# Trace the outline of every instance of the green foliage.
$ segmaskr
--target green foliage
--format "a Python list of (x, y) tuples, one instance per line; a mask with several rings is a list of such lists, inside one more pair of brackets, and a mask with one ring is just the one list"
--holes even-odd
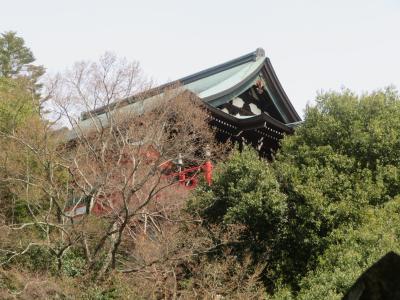
[(15, 32), (9, 31), (1, 34), (0, 39), (0, 76), (7, 77), (11, 77), (19, 74), (25, 65), (32, 63), (35, 59), (30, 49), (26, 47), (23, 38), (17, 36)]
[(32, 96), (33, 95), (29, 92), (27, 80), (23, 78), (16, 79), (4, 78), (0, 78), (0, 131), (7, 132), (14, 130), (30, 118), (34, 117), (37, 111), (38, 103)]
[(305, 121), (293, 136), (286, 138), (274, 164), (283, 191), (288, 197), (289, 219), (286, 237), (282, 239), (283, 259), (285, 277), (291, 282), (295, 282), (308, 271), (315, 268), (319, 256), (331, 243), (328, 238), (332, 232), (341, 226), (358, 226), (366, 209), (378, 207), (400, 192), (398, 180), (400, 150), (399, 146), (400, 134), (400, 103), (398, 94), (392, 88), (359, 97), (348, 91), (320, 95), (317, 100), (317, 106), (307, 108)]
[(218, 167), (214, 184), (211, 188), (202, 188), (190, 204), (191, 210), (199, 213), (208, 223), (245, 225), (249, 230), (247, 234), (257, 233), (264, 250), (271, 254), (267, 257), (266, 282), (273, 282), (271, 292), (273, 299), (334, 299), (339, 298), (361, 273), (376, 260), (390, 250), (399, 250), (398, 217), (400, 186), (400, 97), (393, 88), (358, 96), (346, 90), (339, 93), (332, 92), (319, 95), (315, 106), (307, 107), (305, 120), (293, 135), (285, 138), (274, 162), (269, 163), (259, 160), (255, 153), (247, 149), (240, 153), (235, 152), (229, 160)]
[[(34, 65), (33, 63), (35, 59), (31, 50), (26, 46), (23, 38), (17, 36), (16, 32), (9, 31), (1, 34), (0, 37), (0, 80), (4, 80), (0, 83), (0, 87), (6, 82), (6, 86), (8, 85), (12, 89), (5, 94), (9, 99), (7, 100), (17, 100), (24, 99), (29, 101), (24, 101), (25, 106), (30, 103), (32, 105), (38, 110), (43, 108), (39, 105), (40, 89), (42, 88), (42, 84), (38, 82), (40, 77), (46, 72), (43, 66)], [(19, 111), (21, 102), (19, 100), (14, 110)], [(6, 81), (4, 79), (16, 79), (14, 82), (10, 80)], [(16, 87), (9, 85), (17, 85)], [(12, 101), (8, 101), (12, 105)], [(24, 94), (21, 94), (21, 90)]]
[[(359, 96), (345, 89), (340, 93), (332, 92), (319, 95), (316, 100), (317, 104), (313, 107), (308, 107), (306, 111), (305, 122), (297, 131), (295, 136), (290, 138), (290, 142), (285, 142), (283, 152), (294, 154), (297, 149), (306, 145), (312, 148), (329, 145), (336, 152), (356, 159), (360, 165), (375, 169), (378, 164), (385, 165), (398, 165), (400, 161), (400, 105), (398, 93), (392, 87), (385, 90)], [(296, 161), (301, 164), (301, 155)]]
[[(347, 90), (322, 94), (317, 97), (316, 105), (307, 108), (304, 122), (292, 136), (285, 137), (281, 149), (272, 163), (259, 158), (255, 150), (245, 147), (241, 152), (234, 150), (226, 162), (220, 163), (215, 170), (212, 187), (202, 184), (188, 203), (189, 212), (205, 220), (196, 232), (191, 245), (182, 244), (193, 257), (183, 259), (160, 277), (175, 275), (174, 290), (181, 289), (181, 296), (196, 290), (224, 291), (225, 295), (235, 290), (238, 295), (257, 295), (267, 290), (267, 299), (340, 299), (358, 276), (388, 251), (400, 251), (400, 96), (393, 88), (358, 96)], [(68, 170), (58, 166), (53, 153), (56, 148), (52, 143), (39, 114), (40, 108), (37, 79), (43, 74), (43, 68), (31, 65), (35, 58), (22, 39), (13, 32), (5, 32), (0, 37), (0, 205), (5, 224), (17, 224), (32, 219), (31, 213), (49, 210), (46, 192), (34, 186), (18, 188), (7, 179), (25, 180), (22, 173), (41, 180), (44, 189), (51, 190), (46, 184), (51, 174), (54, 184), (66, 186), (69, 181)], [(11, 269), (12, 264), (30, 272), (40, 272), (77, 282), (84, 277), (89, 280), (101, 268), (103, 253), (98, 254), (99, 258), (89, 271), (83, 254), (71, 247), (57, 260), (57, 243), (48, 243), (56, 230), (50, 229), (47, 236), (33, 225), (19, 241), (22, 254), (7, 262), (14, 252), (5, 250), (1, 260)], [(83, 299), (120, 299), (127, 295), (154, 294), (156, 288), (149, 289), (139, 277), (131, 279), (137, 286), (127, 283), (128, 277), (120, 277), (109, 274), (108, 282), (92, 282), (80, 288), (79, 296)], [(11, 132), (42, 151), (30, 155), (25, 146), (8, 137)], [(0, 273), (0, 287), (13, 291), (21, 288), (10, 279), (1, 281), (4, 276)], [(105, 230), (97, 218), (90, 236)], [(52, 222), (61, 222), (61, 214), (54, 218)], [(28, 243), (35, 242), (27, 251), (23, 251)], [(265, 286), (260, 288), (259, 277)], [(14, 241), (8, 240), (7, 249)], [(61, 199), (67, 195), (56, 194)], [(41, 163), (35, 155), (40, 155)]]
[(267, 166), (264, 161), (260, 160), (257, 153), (251, 149), (247, 148), (241, 153), (236, 150), (231, 156), (228, 162), (220, 164), (214, 176), (214, 184), (210, 187), (205, 187), (197, 193), (199, 194), (189, 205), (193, 210), (197, 212), (208, 221), (216, 223), (233, 224), (238, 223), (247, 227), (249, 232), (258, 238), (270, 236), (276, 234), (285, 218), (287, 208), (285, 200), (286, 196), (280, 192), (278, 182), (272, 169)]
[(380, 209), (370, 209), (365, 212), (365, 216), (361, 226), (357, 228), (343, 227), (334, 232), (330, 238), (330, 246), (318, 260), (318, 267), (301, 280), (300, 285), (301, 290), (298, 296), (299, 299), (341, 299), (345, 293), (362, 273), (375, 262), (391, 250), (400, 253), (400, 197), (396, 197), (395, 199), (388, 202)]
[[(27, 170), (33, 174), (40, 176), (44, 173), (43, 167), (38, 163), (38, 157), (20, 142), (12, 137), (16, 137), (28, 144), (39, 147), (44, 138), (48, 138), (43, 136), (46, 124), (41, 118), (39, 113), (40, 107), (39, 100), (32, 86), (32, 78), (24, 76), (10, 78), (6, 77), (0, 77), (0, 207), (6, 218), (12, 222), (24, 222), (30, 215), (26, 206), (27, 195), (22, 196), (17, 192), (15, 183), (9, 180), (10, 177), (19, 177)], [(51, 143), (47, 141), (48, 145), (47, 148), (50, 149)], [(35, 203), (31, 202), (32, 208), (35, 208)], [(41, 192), (36, 197), (40, 199)]]
[(75, 249), (69, 249), (62, 257), (62, 273), (67, 276), (72, 277), (81, 276), (84, 274), (85, 268), (85, 259), (81, 253)]
[(29, 249), (24, 255), (20, 255), (16, 257), (15, 262), (26, 269), (33, 272), (41, 271), (42, 272), (53, 272), (56, 268), (56, 259), (54, 255), (48, 247), (44, 246), (36, 245), (32, 245)]

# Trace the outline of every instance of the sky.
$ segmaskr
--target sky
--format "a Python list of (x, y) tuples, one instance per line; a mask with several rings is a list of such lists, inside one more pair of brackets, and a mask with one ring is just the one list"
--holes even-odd
[(307, 104), (312, 104), (318, 92), (348, 88), (361, 93), (393, 85), (400, 88), (400, 0), (273, 0), (203, 0), (199, 1), (181, 0), (149, 0), (145, 1), (129, 0), (0, 0), (0, 32), (13, 30), (23, 37), (37, 59), (36, 63), (44, 65), (50, 74), (62, 71), (81, 60), (95, 60), (108, 50), (119, 56), (138, 61), (146, 74), (160, 84), (204, 69), (253, 51), (259, 47), (264, 48), (273, 65), (281, 83), (297, 111), (302, 115)]

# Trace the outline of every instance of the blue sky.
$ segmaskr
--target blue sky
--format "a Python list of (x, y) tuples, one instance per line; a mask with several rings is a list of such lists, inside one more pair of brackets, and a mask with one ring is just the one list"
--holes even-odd
[(44, 65), (51, 72), (61, 71), (81, 59), (96, 59), (106, 51), (112, 51), (131, 60), (138, 60), (146, 73), (159, 83), (178, 78), (231, 59), (254, 50), (258, 47), (263, 47), (271, 61), (284, 88), (297, 109), (301, 114), (307, 103), (312, 103), (317, 91), (346, 87), (359, 92), (370, 91), (390, 85), (400, 86), (400, 1), (396, 0), (334, 0), (297, 0), (265, 1), (253, 0), (239, 1), (217, 0), (185, 1), (181, 0), (157, 1), (116, 0), (112, 1), (96, 0), (14, 0), (2, 1), (0, 13), (0, 31), (13, 30), (18, 32), (33, 51), (39, 63)]

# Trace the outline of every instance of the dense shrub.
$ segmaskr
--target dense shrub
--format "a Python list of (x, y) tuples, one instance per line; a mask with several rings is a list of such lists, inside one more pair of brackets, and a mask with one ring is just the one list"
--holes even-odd
[(259, 241), (256, 245), (249, 245), (270, 254), (262, 257), (267, 263), (264, 272), (264, 282), (271, 285), (270, 293), (279, 299), (297, 297), (301, 299), (338, 298), (364, 270), (387, 251), (398, 250), (398, 238), (396, 226), (399, 189), (400, 160), (400, 104), (398, 92), (391, 88), (360, 96), (345, 90), (339, 93), (332, 92), (319, 95), (315, 106), (307, 107), (304, 123), (296, 129), (295, 134), (284, 138), (281, 149), (272, 163), (260, 160), (253, 150), (245, 149), (242, 153), (234, 152), (227, 162), (218, 166), (214, 187), (201, 189), (190, 205), (191, 210), (201, 215), (208, 222), (221, 225), (232, 224), (246, 226), (248, 236), (256, 235)]
[(260, 160), (257, 153), (253, 150), (247, 148), (241, 153), (236, 150), (230, 157), (228, 162), (220, 164), (214, 176), (214, 184), (210, 187), (205, 187), (197, 191), (197, 195), (189, 203), (189, 208), (198, 213), (208, 222), (226, 225), (238, 223), (245, 225), (249, 229), (247, 233), (252, 235), (256, 238), (264, 239), (269, 236), (273, 236), (278, 232), (287, 213), (286, 196), (280, 192), (279, 185), (272, 168), (267, 167), (264, 161)]
[(285, 138), (274, 165), (282, 190), (287, 196), (289, 211), (289, 220), (284, 243), (281, 248), (284, 255), (281, 260), (284, 267), (284, 277), (293, 283), (298, 282), (298, 278), (316, 267), (319, 257), (331, 243), (330, 234), (339, 227), (355, 227), (360, 226), (362, 218), (368, 209), (379, 209), (381, 205), (400, 193), (398, 182), (400, 149), (400, 106), (399, 95), (392, 88), (358, 97), (347, 90), (337, 93), (333, 92), (319, 95), (316, 105), (307, 109), (304, 124), (296, 130), (295, 135)]

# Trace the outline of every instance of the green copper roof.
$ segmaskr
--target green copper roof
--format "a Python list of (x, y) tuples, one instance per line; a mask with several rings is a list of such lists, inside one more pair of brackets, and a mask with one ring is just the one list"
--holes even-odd
[[(186, 89), (192, 92), (209, 105), (215, 107), (228, 102), (242, 93), (252, 86), (257, 78), (261, 74), (265, 79), (267, 84), (266, 88), (271, 98), (281, 114), (286, 123), (294, 123), (301, 120), (291, 104), (278, 80), (270, 62), (263, 49), (259, 48), (257, 50), (230, 61), (163, 85), (148, 93), (152, 95), (144, 100), (134, 96), (108, 106), (99, 108), (88, 113), (83, 114), (82, 120), (76, 125), (83, 131), (87, 130), (94, 126), (98, 125), (107, 126), (108, 120), (108, 114), (115, 108), (120, 112), (133, 112), (139, 114), (150, 109), (156, 104), (164, 89), (179, 83)], [(95, 115), (97, 124), (93, 124), (93, 120), (87, 116), (91, 115)]]
[(232, 88), (239, 84), (248, 77), (254, 74), (254, 72), (260, 69), (264, 61), (265, 57), (260, 57), (255, 61), (249, 62), (221, 72), (198, 80), (188, 84), (184, 87), (196, 94), (202, 99), (206, 99)]

